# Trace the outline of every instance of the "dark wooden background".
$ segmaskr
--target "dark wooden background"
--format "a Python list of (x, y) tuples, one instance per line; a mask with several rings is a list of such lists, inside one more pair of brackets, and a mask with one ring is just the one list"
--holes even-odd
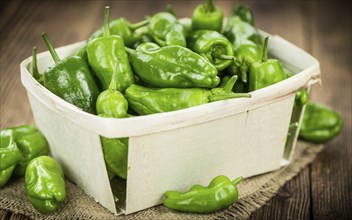
[[(351, 126), (351, 8), (348, 4), (335, 1), (295, 1), (241, 1), (253, 7), (257, 26), (262, 29), (272, 34), (277, 34), (292, 42), (310, 53), (320, 61), (323, 84), (321, 88), (314, 88), (311, 99), (330, 105), (343, 116), (345, 123), (343, 131), (341, 135), (327, 144), (325, 150), (319, 154), (315, 161), (280, 189), (277, 195), (261, 208), (252, 214), (251, 219), (352, 219), (352, 167)], [(97, 28), (102, 25), (104, 5), (111, 5), (111, 18), (125, 17), (134, 22), (143, 20), (145, 16), (163, 10), (168, 3), (172, 4), (178, 17), (190, 16), (193, 8), (202, 1), (164, 1), (160, 0), (136, 1), (20, 1), (13, 0), (6, 1), (2, 0), (0, 10), (0, 50), (0, 84), (1, 88), (0, 103), (1, 129), (25, 123), (34, 123), (31, 111), (25, 90), (20, 81), (19, 65), (21, 61), (31, 55), (32, 46), (37, 46), (40, 52), (46, 50), (40, 35), (43, 31), (47, 32), (56, 47), (65, 45), (84, 40)], [(225, 16), (230, 15), (232, 6), (240, 1), (214, 1), (218, 6), (224, 10)], [(5, 217), (11, 216), (10, 212)]]

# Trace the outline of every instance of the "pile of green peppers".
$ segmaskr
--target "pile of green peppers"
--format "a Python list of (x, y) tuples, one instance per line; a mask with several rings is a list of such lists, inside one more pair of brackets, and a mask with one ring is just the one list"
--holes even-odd
[(48, 156), (46, 156), (49, 152), (49, 146), (45, 138), (38, 129), (30, 125), (23, 125), (11, 128), (7, 128), (1, 131), (0, 136), (1, 145), (0, 146), (0, 188), (5, 186), (7, 184), (11, 177), (25, 177), (25, 187), (29, 200), (33, 205), (36, 210), (43, 214), (48, 214), (54, 212), (64, 200), (66, 197), (66, 192), (63, 172), (60, 166), (55, 160)]
[[(103, 25), (87, 38), (87, 42), (71, 56), (60, 59), (46, 33), (41, 34), (56, 64), (41, 73), (37, 69), (36, 48), (33, 49), (32, 75), (41, 84), (56, 95), (86, 112), (109, 118), (120, 118), (174, 111), (222, 100), (236, 98), (250, 98), (250, 92), (264, 88), (284, 80), (292, 75), (281, 64), (278, 59), (268, 59), (268, 37), (263, 39), (255, 26), (254, 17), (250, 8), (244, 5), (237, 5), (224, 26), (224, 14), (221, 9), (215, 6), (212, 0), (207, 0), (204, 4), (198, 5), (192, 13), (191, 25), (187, 25), (180, 21), (172, 9), (146, 17), (143, 21), (133, 24), (125, 18), (120, 18), (110, 21), (110, 9), (106, 5)], [(202, 213), (212, 212), (228, 206), (237, 199), (237, 190), (226, 177), (218, 177), (207, 188), (196, 186), (184, 195), (173, 192), (167, 193), (166, 206), (179, 210)], [(100, 137), (109, 178), (127, 178), (128, 138), (112, 138)], [(191, 195), (214, 193), (210, 188), (217, 187), (218, 182), (223, 182), (233, 190), (231, 198), (219, 203), (212, 201), (203, 203)], [(315, 141), (320, 138), (308, 138), (309, 135), (326, 132), (315, 132), (311, 125), (304, 122), (302, 126), (302, 138)], [(308, 102), (308, 91), (303, 89), (296, 94), (295, 106), (302, 107)], [(319, 117), (308, 112), (305, 117), (314, 117)], [(191, 205), (193, 202), (205, 205), (198, 207)], [(335, 128), (331, 136), (336, 135), (340, 130)], [(6, 169), (15, 169), (12, 162)], [(324, 128), (329, 129), (327, 124), (320, 124)]]

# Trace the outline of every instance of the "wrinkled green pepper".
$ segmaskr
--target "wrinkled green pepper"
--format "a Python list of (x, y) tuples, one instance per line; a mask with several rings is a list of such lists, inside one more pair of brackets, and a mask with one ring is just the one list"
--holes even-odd
[[(116, 35), (110, 35), (110, 31), (108, 26), (109, 22), (109, 8), (110, 7), (106, 6), (104, 16), (104, 35), (89, 42), (87, 46), (87, 51), (89, 64), (97, 76), (100, 81), (105, 91), (108, 87), (111, 81), (113, 73), (117, 71), (117, 79), (118, 78), (116, 87), (118, 91), (124, 93), (125, 89), (129, 86), (134, 83), (134, 77), (124, 46), (123, 40), (120, 36)], [(119, 65), (115, 64), (119, 63)], [(115, 68), (119, 68), (118, 70)]]
[(286, 79), (287, 78), (282, 66), (279, 60), (273, 59), (267, 59), (268, 47), (268, 37), (267, 37), (264, 44), (262, 62), (257, 62), (252, 64), (250, 69), (249, 86), (249, 91), (254, 91), (271, 85)]
[(301, 125), (299, 133), (300, 138), (310, 142), (317, 143), (323, 143), (328, 141), (332, 139), (338, 135), (341, 131), (343, 126), (343, 120), (341, 116), (336, 112), (332, 109), (320, 103), (309, 102), (306, 106)]
[(233, 76), (228, 82), (224, 88), (214, 88), (210, 90), (206, 89), (194, 88), (165, 88), (163, 89), (149, 88), (137, 85), (131, 85), (126, 91), (125, 95), (128, 101), (130, 107), (136, 112), (141, 115), (145, 115), (157, 113), (173, 111), (187, 108), (204, 104), (215, 101), (234, 98), (245, 97), (250, 97), (250, 95), (246, 93), (235, 93), (231, 92), (233, 86), (237, 80), (237, 76)]
[(1, 131), (1, 143), (0, 156), (1, 160), (0, 167), (0, 187), (6, 184), (12, 174), (18, 176), (24, 176), (25, 171), (26, 167), (30, 160), (34, 158), (39, 156), (48, 154), (49, 148), (48, 144), (44, 136), (34, 127), (30, 125), (23, 125), (11, 128), (7, 128)]
[(249, 7), (246, 5), (240, 4), (234, 7), (232, 12), (232, 16), (238, 16), (242, 19), (241, 20), (250, 24), (253, 26), (255, 26), (253, 13), (250, 7)]
[[(104, 157), (107, 168), (109, 172), (122, 178), (125, 179), (127, 178), (127, 168), (128, 146), (128, 138), (111, 138), (101, 137), (101, 141), (103, 149)], [(98, 115), (102, 117), (113, 118), (123, 118), (128, 116), (127, 112), (128, 108), (128, 103), (123, 94), (118, 91), (116, 87), (117, 83), (116, 77), (118, 74), (116, 71), (113, 76), (110, 84), (108, 90), (102, 92), (98, 97), (96, 106)]]
[(52, 45), (46, 33), (43, 33), (42, 36), (56, 64), (52, 67), (49, 67), (44, 73), (44, 78), (43, 85), (49, 90), (61, 98), (70, 103), (80, 108), (84, 111), (91, 113), (95, 113), (95, 105), (96, 99), (99, 93), (98, 88), (95, 82), (91, 72), (87, 64), (81, 57), (75, 56), (71, 56), (61, 60)]
[(159, 12), (152, 16), (149, 20), (149, 24), (148, 28), (150, 36), (152, 36), (156, 43), (160, 45), (161, 46), (178, 45), (184, 47), (186, 47), (186, 32), (182, 24), (180, 24), (178, 20), (173, 14), (166, 12)]
[(54, 212), (64, 200), (66, 197), (66, 192), (64, 178), (64, 174), (60, 165), (55, 160), (48, 156), (41, 156), (35, 158), (31, 160), (27, 167), (25, 175), (25, 186), (26, 190), (29, 200), (36, 210), (43, 214), (48, 214)]
[(192, 14), (192, 30), (213, 30), (219, 32), (221, 31), (223, 22), (224, 15), (221, 9), (220, 9), (213, 4), (212, 0), (207, 0), (205, 4), (199, 5), (195, 8)]
[[(119, 18), (109, 22), (109, 26), (110, 34), (112, 35), (116, 35), (120, 36), (123, 40), (126, 47), (132, 47), (136, 42), (140, 40), (141, 36), (141, 35), (136, 32), (136, 30), (147, 25), (149, 22), (149, 20), (145, 20), (137, 23), (131, 24), (127, 19), (123, 18)], [(88, 41), (91, 41), (97, 38), (103, 37), (104, 33), (104, 26), (102, 27), (96, 31), (90, 36)]]
[(151, 43), (143, 43), (135, 50), (126, 48), (130, 55), (131, 64), (134, 71), (141, 80), (152, 86), (157, 87), (185, 88), (196, 87), (210, 88), (215, 87), (219, 84), (220, 80), (217, 75), (218, 71), (212, 64), (202, 57), (189, 49), (179, 46), (174, 45), (172, 46), (167, 46), (160, 48), (157, 44)]
[(228, 21), (224, 31), (224, 35), (229, 39), (232, 44), (234, 48), (235, 53), (236, 61), (232, 63), (226, 71), (232, 75), (238, 75), (243, 82), (247, 83), (248, 73), (251, 65), (255, 62), (259, 62), (262, 57), (262, 40), (260, 35), (256, 28), (250, 24), (244, 21), (238, 16), (233, 16), (228, 19)]
[(23, 158), (23, 157), (17, 146), (16, 141), (15, 143), (14, 131), (10, 129), (6, 129), (1, 131), (0, 135), (0, 139), (1, 143), (0, 148), (0, 188), (4, 186), (8, 181), (12, 175), (13, 171), (15, 167)]
[(190, 188), (186, 193), (182, 193), (175, 191), (167, 191), (165, 194), (166, 199), (164, 201), (164, 205), (169, 208), (175, 210), (184, 212), (197, 213), (212, 213), (224, 209), (228, 207), (238, 200), (238, 191), (237, 186), (243, 179), (243, 177), (239, 177), (232, 181), (226, 176), (221, 175), (216, 177), (211, 181), (207, 187), (199, 185), (195, 185)]
[(212, 63), (217, 69), (219, 71), (223, 70), (229, 66), (235, 59), (233, 47), (226, 37), (219, 33), (215, 31), (207, 30), (199, 30), (190, 34), (187, 40), (187, 44), (190, 49), (200, 55), (208, 61)]

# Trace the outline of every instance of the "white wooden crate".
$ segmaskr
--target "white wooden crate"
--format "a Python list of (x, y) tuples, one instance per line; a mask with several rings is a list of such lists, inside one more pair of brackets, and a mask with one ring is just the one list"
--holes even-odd
[[(29, 72), (31, 56), (21, 63), (21, 80), (27, 91), (36, 124), (48, 139), (53, 157), (62, 165), (66, 176), (73, 181), (98, 202), (115, 214), (129, 214), (162, 203), (164, 192), (171, 189), (184, 191), (194, 184), (206, 184), (214, 177), (221, 174), (234, 178), (241, 175), (247, 177), (275, 170), (288, 163), (293, 152), (297, 137), (291, 146), (286, 149), (284, 159), (285, 142), (292, 111), (295, 92), (304, 87), (309, 87), (320, 80), (320, 68), (317, 60), (299, 48), (278, 36), (270, 36), (269, 51), (270, 55), (281, 60), (285, 67), (296, 74), (293, 77), (268, 87), (252, 92), (252, 98), (242, 98), (220, 101), (178, 111), (120, 119), (103, 118), (87, 113), (57, 97), (37, 82)], [(114, 182), (123, 192), (116, 204), (106, 171), (99, 135), (109, 137), (129, 137), (128, 168), (127, 182)], [(54, 63), (48, 51), (38, 54), (38, 65), (41, 72)], [(56, 49), (61, 59), (70, 55), (85, 42), (80, 42)], [(269, 34), (261, 32), (264, 36)]]

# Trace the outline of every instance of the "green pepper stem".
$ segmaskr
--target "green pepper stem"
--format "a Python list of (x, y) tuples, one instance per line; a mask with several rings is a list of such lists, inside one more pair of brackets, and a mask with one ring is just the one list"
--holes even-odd
[(211, 102), (223, 100), (235, 98), (250, 98), (251, 96), (251, 94), (247, 93), (236, 93), (230, 92), (232, 93), (224, 94), (214, 95), (209, 98), (210, 103)]
[(40, 76), (37, 65), (37, 48), (35, 47), (33, 47), (32, 52), (32, 60), (31, 69), (33, 77), (37, 80), (41, 77)]
[(134, 53), (135, 51), (136, 50), (126, 47), (125, 48), (126, 52), (130, 54)]
[(207, 0), (205, 6), (205, 7), (207, 11), (212, 12), (214, 9), (214, 5), (212, 0)]
[(233, 75), (226, 84), (223, 89), (224, 89), (225, 93), (231, 93), (232, 89), (238, 78), (238, 76), (237, 75)]
[(165, 7), (167, 8), (167, 12), (175, 16), (176, 16), (175, 11), (174, 13), (173, 6), (170, 4), (169, 4)]
[(244, 178), (241, 176), (239, 177), (232, 181), (232, 182), (235, 186), (239, 184)]
[(42, 37), (47, 47), (48, 48), (51, 55), (55, 63), (59, 62), (60, 60), (60, 59), (57, 53), (53, 47), (52, 44), (49, 39), (47, 33), (43, 32), (42, 35)]
[(149, 20), (142, 20), (144, 21), (140, 21), (140, 22), (129, 25), (129, 28), (133, 30), (135, 30), (145, 26), (149, 24)]
[(268, 49), (268, 41), (269, 37), (267, 36), (264, 41), (263, 51), (262, 58), (262, 62), (266, 62), (267, 61)]
[(109, 21), (110, 7), (108, 6), (105, 7), (104, 16), (104, 37), (109, 37), (110, 35)]
[(116, 91), (117, 90), (116, 86), (117, 88), (117, 81), (116, 83), (117, 79), (118, 67), (120, 60), (120, 58), (118, 58), (115, 68), (115, 69), (112, 76), (111, 81), (109, 85), (108, 89), (112, 91)]

